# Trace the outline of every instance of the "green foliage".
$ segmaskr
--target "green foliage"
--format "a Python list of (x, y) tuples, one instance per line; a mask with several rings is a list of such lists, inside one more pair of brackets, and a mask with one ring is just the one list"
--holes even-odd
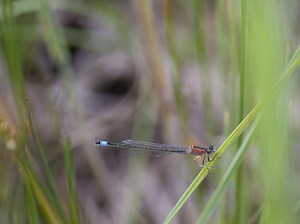
[[(130, 54), (139, 73), (136, 97), (137, 105), (133, 112), (132, 138), (151, 139), (158, 134), (166, 142), (182, 142), (189, 144), (200, 136), (220, 146), (209, 162), (200, 171), (169, 213), (165, 212), (165, 223), (171, 223), (189, 199), (193, 198), (197, 202), (199, 213), (198, 223), (294, 223), (300, 208), (295, 160), (297, 140), (290, 110), (293, 101), (292, 76), (300, 63), (300, 46), (291, 58), (291, 52), (294, 48), (291, 18), (293, 14), (291, 3), (276, 1), (217, 0), (214, 4), (208, 1), (163, 1), (162, 11), (156, 12), (157, 6), (148, 1), (133, 0), (126, 13), (121, 3), (101, 1), (90, 1), (84, 4), (79, 1), (69, 4), (57, 1), (15, 1), (5, 0), (0, 6), (0, 22), (1, 62), (8, 79), (16, 110), (17, 126), (12, 121), (12, 113), (2, 102), (7, 93), (0, 97), (0, 180), (1, 184), (0, 201), (0, 223), (78, 223), (85, 222), (77, 195), (73, 146), (70, 139), (57, 130), (55, 146), (64, 162), (59, 168), (64, 184), (59, 183), (56, 167), (52, 163), (49, 154), (53, 146), (49, 146), (38, 131), (31, 107), (27, 100), (26, 81), (29, 67), (34, 66), (40, 79), (44, 78), (39, 59), (34, 57), (35, 47), (41, 42), (56, 73), (62, 77), (63, 91), (70, 104), (76, 127), (82, 127), (84, 115), (74, 90), (75, 70), (71, 65), (71, 47), (87, 50), (100, 55), (113, 51), (116, 45)], [(139, 199), (142, 176), (147, 175), (147, 160), (131, 160), (126, 181), (131, 191), (124, 199), (125, 208), (120, 216), (125, 223), (143, 221), (143, 215), (134, 209)], [(97, 31), (66, 27), (57, 22), (58, 12), (72, 13), (108, 25), (117, 38), (98, 35)], [(101, 169), (103, 164), (91, 159), (91, 154), (86, 153), (93, 163), (91, 168), (106, 198), (110, 195), (104, 191), (110, 181), (98, 181), (105, 174)], [(193, 64), (200, 72), (188, 79), (186, 73), (190, 72)], [(196, 133), (195, 124), (200, 124), (205, 133)], [(203, 183), (206, 178), (213, 187), (208, 191)], [(54, 122), (63, 123), (59, 115), (54, 113)], [(93, 38), (85, 42), (84, 36), (92, 33)], [(227, 197), (231, 197), (226, 206), (220, 206)], [(198, 85), (198, 92), (186, 83)], [(207, 191), (208, 202), (200, 197)], [(199, 117), (191, 116), (200, 108)], [(158, 124), (161, 131), (156, 133)], [(229, 162), (226, 157), (233, 157)], [(47, 105), (52, 112), (51, 104)]]

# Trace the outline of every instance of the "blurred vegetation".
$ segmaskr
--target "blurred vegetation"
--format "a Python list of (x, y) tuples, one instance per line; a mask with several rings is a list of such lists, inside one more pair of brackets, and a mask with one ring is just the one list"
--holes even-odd
[[(0, 5), (0, 181), (0, 223), (225, 223), (297, 223), (300, 217), (299, 142), (300, 120), (298, 115), (300, 108), (297, 69), (300, 62), (299, 33), (298, 25), (300, 4), (296, 1), (233, 1), (142, 1), (136, 0), (128, 1), (17, 1), (3, 0)], [(168, 155), (159, 159), (148, 157), (128, 157), (112, 150), (101, 150), (94, 146), (94, 141), (101, 139), (116, 141), (134, 139), (174, 144), (195, 145), (214, 144), (217, 151), (204, 167), (197, 167), (190, 156)]]

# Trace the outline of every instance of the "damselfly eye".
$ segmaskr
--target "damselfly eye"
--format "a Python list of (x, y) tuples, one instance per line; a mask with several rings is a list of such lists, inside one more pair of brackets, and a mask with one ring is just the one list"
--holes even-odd
[(208, 150), (207, 148), (207, 153), (215, 152), (214, 151), (214, 146), (213, 145), (209, 145)]

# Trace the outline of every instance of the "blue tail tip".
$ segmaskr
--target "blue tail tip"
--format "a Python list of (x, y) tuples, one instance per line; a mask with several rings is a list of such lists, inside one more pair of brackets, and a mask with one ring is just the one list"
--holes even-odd
[(109, 144), (109, 142), (108, 141), (100, 140), (101, 141), (96, 141), (94, 144), (97, 146), (108, 146)]

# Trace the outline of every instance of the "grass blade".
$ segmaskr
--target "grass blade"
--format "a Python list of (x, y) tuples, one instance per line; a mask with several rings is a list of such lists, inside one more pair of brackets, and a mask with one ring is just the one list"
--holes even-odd
[(80, 219), (78, 205), (76, 192), (75, 175), (74, 177), (75, 172), (74, 165), (73, 156), (73, 152), (71, 148), (71, 146), (69, 142), (65, 142), (63, 146), (64, 150), (64, 154), (66, 170), (67, 188), (69, 204), (70, 212), (70, 217), (71, 223), (75, 224), (80, 223)]
[(209, 168), (214, 166), (216, 164), (217, 160), (221, 158), (223, 154), (227, 151), (229, 147), (244, 131), (253, 121), (257, 116), (258, 114), (271, 99), (278, 91), (285, 82), (287, 78), (289, 78), (292, 73), (297, 67), (300, 63), (300, 46), (299, 46), (287, 67), (285, 71), (278, 80), (261, 102), (256, 105), (243, 120), (234, 130), (223, 143), (212, 157), (211, 162), (206, 165), (200, 172), (196, 177), (192, 183), (183, 194), (169, 214), (163, 223), (170, 223), (183, 205), (208, 174)]
[(245, 137), (243, 142), (232, 161), (221, 180), (220, 180), (219, 184), (214, 192), (214, 193), (207, 204), (203, 210), (203, 211), (197, 222), (198, 223), (206, 223), (213, 209), (219, 200), (222, 194), (227, 188), (236, 171), (241, 163), (244, 156), (255, 133), (257, 127), (259, 123), (261, 116), (258, 116), (258, 117), (254, 122)]

